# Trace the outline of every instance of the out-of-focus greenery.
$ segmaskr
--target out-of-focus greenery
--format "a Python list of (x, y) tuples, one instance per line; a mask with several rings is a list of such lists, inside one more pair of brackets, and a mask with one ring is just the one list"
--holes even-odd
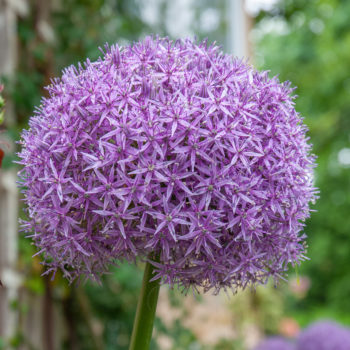
[[(121, 264), (120, 266), (112, 269), (111, 275), (107, 275), (102, 278), (102, 285), (98, 285), (94, 283), (88, 283), (85, 288), (79, 288), (74, 291), (73, 299), (74, 303), (73, 312), (76, 314), (72, 315), (77, 324), (75, 336), (79, 339), (80, 349), (92, 350), (102, 348), (106, 350), (123, 349), (128, 349), (134, 315), (136, 308), (138, 296), (142, 280), (142, 271), (129, 264)], [(94, 338), (91, 337), (92, 333), (95, 328), (95, 334)], [(156, 349), (154, 343), (152, 348)]]
[(3, 97), (2, 96), (3, 86), (0, 81), (0, 125), (3, 121), (4, 115), (4, 111), (5, 101)]
[(285, 288), (276, 287), (272, 282), (265, 286), (258, 286), (254, 292), (249, 290), (242, 292), (240, 292), (231, 299), (230, 305), (237, 321), (235, 325), (236, 328), (240, 337), (246, 336), (245, 329), (253, 324), (255, 325), (257, 329), (267, 334), (278, 334), (280, 322), (283, 316), (284, 308), (284, 300), (283, 293), (285, 293)]
[(272, 11), (259, 14), (256, 33), (258, 60), (263, 68), (271, 70), (272, 75), (278, 74), (281, 80), (289, 80), (298, 87), (295, 94), (300, 95), (296, 101), (296, 108), (305, 118), (310, 130), (309, 134), (314, 145), (314, 152), (318, 157), (318, 167), (316, 171), (316, 185), (320, 190), (320, 198), (314, 208), (318, 211), (312, 214), (311, 218), (307, 223), (306, 232), (308, 236), (308, 255), (311, 260), (301, 265), (301, 272), (311, 277), (311, 288), (306, 298), (295, 304), (293, 313), (303, 323), (319, 316), (333, 316), (344, 322), (349, 322), (350, 301), (349, 297), (350, 285), (350, 255), (349, 251), (350, 233), (350, 218), (349, 214), (350, 202), (350, 97), (350, 2), (342, 0), (283, 0)]

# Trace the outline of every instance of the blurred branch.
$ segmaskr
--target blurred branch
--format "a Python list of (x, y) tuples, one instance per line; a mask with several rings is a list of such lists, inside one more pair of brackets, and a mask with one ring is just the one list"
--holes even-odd
[(74, 313), (72, 309), (74, 300), (72, 293), (69, 293), (68, 297), (67, 297), (62, 301), (63, 305), (63, 310), (68, 332), (68, 346), (70, 350), (78, 350), (82, 348), (79, 345), (77, 334), (76, 325), (76, 321), (74, 318)]
[(76, 291), (76, 295), (79, 306), (87, 326), (93, 342), (95, 349), (98, 350), (104, 349), (104, 344), (101, 332), (100, 332), (99, 325), (93, 315), (91, 308), (90, 302), (83, 288), (79, 286)]
[(52, 286), (50, 280), (48, 276), (44, 276), (45, 289), (43, 313), (43, 325), (44, 333), (43, 331), (44, 339), (44, 346), (46, 350), (54, 350), (54, 332), (53, 327), (54, 329), (53, 319), (54, 315), (53, 314), (53, 305), (52, 290)]

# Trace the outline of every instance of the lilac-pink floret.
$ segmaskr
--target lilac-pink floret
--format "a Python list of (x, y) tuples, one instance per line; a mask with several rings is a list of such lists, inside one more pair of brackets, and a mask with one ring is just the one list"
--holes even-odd
[(268, 338), (258, 345), (254, 350), (296, 350), (295, 345), (291, 342), (282, 337), (278, 336), (275, 336)]
[(216, 291), (228, 287), (238, 289), (266, 281), (269, 276), (282, 277), (289, 264), (297, 264), (304, 259), (305, 250), (303, 228), (305, 219), (309, 217), (309, 204), (317, 197), (313, 182), (314, 159), (302, 119), (295, 109), (290, 84), (269, 78), (267, 72), (258, 72), (244, 62), (222, 52), (217, 46), (188, 40), (172, 42), (168, 39), (148, 37), (142, 41), (126, 47), (106, 46), (102, 57), (95, 62), (86, 61), (82, 66), (65, 68), (61, 79), (56, 79), (47, 88), (49, 95), (30, 119), (29, 129), (22, 134), (20, 158), (23, 165), (20, 175), (25, 201), (28, 207), (28, 220), (23, 223), (23, 230), (32, 233), (32, 238), (48, 267), (48, 272), (60, 269), (71, 280), (82, 275), (94, 278), (107, 270), (109, 265), (124, 260), (146, 259), (151, 253), (157, 257), (155, 279), (168, 284)]
[(346, 328), (335, 322), (326, 320), (324, 321), (319, 321), (311, 325), (304, 330), (300, 335), (297, 341), (297, 350), (350, 350), (350, 329)]

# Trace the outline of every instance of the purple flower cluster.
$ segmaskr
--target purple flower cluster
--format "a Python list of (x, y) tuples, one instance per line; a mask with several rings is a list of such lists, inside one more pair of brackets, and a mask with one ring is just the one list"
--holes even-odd
[(321, 321), (313, 324), (304, 330), (300, 335), (297, 344), (297, 350), (350, 350), (350, 330), (345, 328), (334, 322), (328, 321)]
[(126, 47), (106, 46), (103, 57), (93, 63), (88, 60), (77, 68), (71, 66), (48, 87), (49, 97), (44, 99), (29, 122), (30, 128), (22, 134), (20, 158), (24, 168), (20, 173), (29, 218), (23, 225), (24, 230), (30, 232), (50, 271), (60, 268), (69, 279), (82, 275), (94, 277), (107, 270), (109, 264), (123, 260), (146, 259), (151, 253), (157, 256), (155, 278), (171, 285), (219, 290), (223, 287), (244, 288), (249, 285), (266, 281), (269, 276), (280, 277), (290, 263), (294, 264), (303, 259), (303, 222), (309, 215), (309, 203), (315, 199), (315, 190), (312, 183), (314, 161), (302, 119), (295, 110), (290, 83), (279, 83), (277, 78), (270, 79), (267, 72), (258, 72), (242, 61), (225, 54), (216, 46), (203, 42), (198, 44), (189, 40), (172, 42), (168, 39), (148, 37), (142, 41)]
[(259, 346), (254, 349), (256, 350), (294, 350), (295, 348), (294, 344), (293, 344), (287, 340), (282, 337), (274, 336), (276, 337), (271, 337), (262, 342)]

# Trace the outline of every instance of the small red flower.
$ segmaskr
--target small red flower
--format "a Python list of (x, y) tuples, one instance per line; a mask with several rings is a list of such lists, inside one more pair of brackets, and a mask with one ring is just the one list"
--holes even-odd
[(3, 159), (5, 154), (3, 150), (0, 148), (0, 169), (2, 165), (2, 161)]

